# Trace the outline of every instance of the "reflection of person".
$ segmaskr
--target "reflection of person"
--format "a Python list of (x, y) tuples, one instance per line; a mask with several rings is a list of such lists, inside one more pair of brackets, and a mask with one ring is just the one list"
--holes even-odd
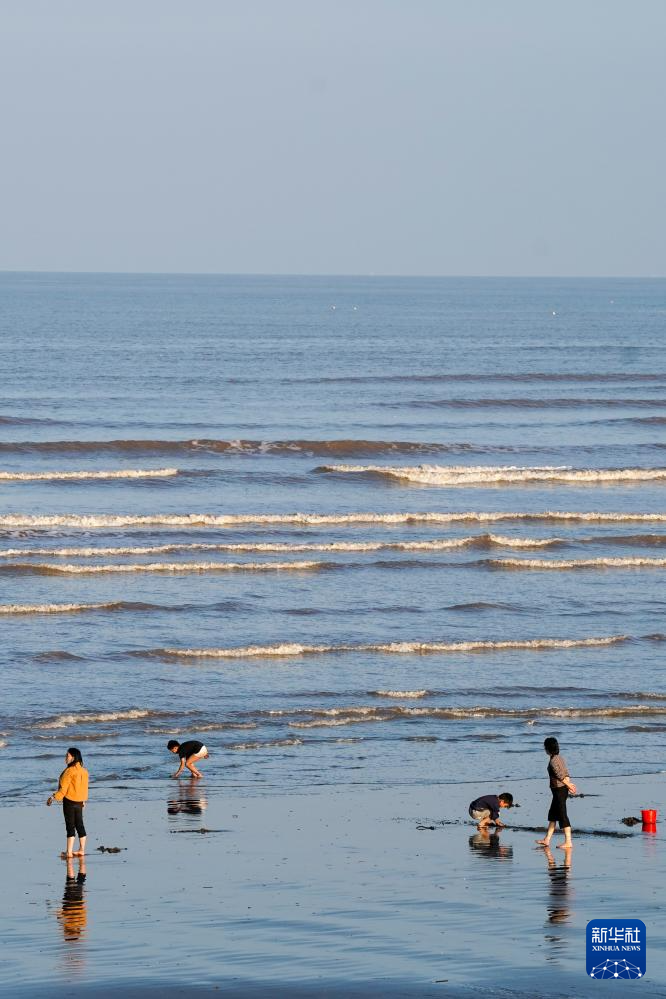
[(548, 872), (550, 880), (550, 896), (547, 909), (549, 922), (554, 924), (567, 922), (571, 914), (569, 904), (569, 874), (571, 866), (571, 855), (569, 851), (564, 854), (562, 866), (558, 866), (550, 849), (546, 847), (544, 851), (548, 864)]
[(476, 853), (484, 856), (488, 858), (505, 859), (511, 859), (513, 856), (513, 847), (501, 844), (500, 840), (500, 836), (497, 832), (490, 834), (486, 827), (470, 837), (468, 842), (471, 850)]
[(469, 806), (469, 815), (478, 823), (477, 828), (482, 829), (490, 825), (494, 825), (498, 828), (502, 828), (504, 824), (499, 820), (500, 808), (511, 808), (513, 804), (513, 797), (510, 793), (502, 792), (499, 796), (495, 795), (484, 795), (472, 801)]
[[(79, 749), (72, 747), (67, 750), (66, 757), (66, 769), (60, 774), (58, 790), (48, 798), (46, 804), (50, 806), (54, 800), (63, 801), (63, 811), (66, 828), (66, 851), (62, 857), (82, 856), (85, 854), (86, 832), (83, 820), (83, 809), (88, 798), (88, 789), (89, 777), (88, 772), (83, 766), (82, 756)], [(79, 836), (79, 851), (73, 851), (75, 834)]]
[(177, 815), (181, 813), (187, 815), (200, 816), (207, 807), (207, 798), (199, 789), (201, 785), (180, 782), (178, 786), (178, 797), (171, 797), (167, 804), (167, 811), (169, 815)]
[(176, 740), (169, 740), (166, 747), (173, 753), (179, 755), (180, 759), (180, 764), (178, 769), (171, 777), (178, 778), (185, 767), (190, 771), (193, 778), (201, 778), (203, 775), (198, 769), (196, 765), (199, 760), (208, 758), (208, 752), (205, 746), (202, 742), (195, 740), (191, 740), (181, 743)]
[(70, 943), (78, 941), (85, 929), (87, 920), (86, 907), (84, 896), (84, 887), (86, 879), (86, 870), (85, 857), (80, 855), (78, 872), (75, 876), (73, 858), (67, 858), (67, 872), (63, 897), (62, 907), (57, 913), (57, 918), (61, 921), (65, 941)]
[(549, 737), (544, 740), (544, 748), (550, 758), (547, 770), (552, 794), (552, 800), (548, 815), (549, 824), (545, 837), (536, 841), (540, 845), (549, 847), (557, 822), (564, 834), (564, 842), (558, 846), (564, 849), (572, 848), (571, 826), (567, 812), (567, 800), (569, 793), (576, 794), (576, 786), (570, 778), (566, 762), (559, 752), (559, 744), (557, 738)]

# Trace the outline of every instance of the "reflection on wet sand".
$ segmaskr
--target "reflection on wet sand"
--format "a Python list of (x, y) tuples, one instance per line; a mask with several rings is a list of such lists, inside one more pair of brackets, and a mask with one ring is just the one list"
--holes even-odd
[[(547, 927), (551, 928), (569, 922), (571, 917), (571, 884), (569, 878), (571, 868), (572, 850), (563, 851), (564, 855), (559, 859), (561, 863), (557, 862), (550, 849), (546, 848), (544, 852), (547, 861), (549, 881), (549, 891), (547, 905)], [(557, 933), (547, 932), (545, 936), (546, 941), (554, 948), (549, 960), (556, 959), (565, 948), (565, 938)]]
[[(56, 912), (56, 916), (61, 925), (65, 944), (70, 945), (75, 945), (82, 942), (85, 938), (87, 919), (87, 908), (84, 893), (86, 878), (86, 862), (85, 857), (79, 857), (76, 870), (73, 858), (67, 858), (66, 875), (62, 904)], [(65, 957), (68, 969), (81, 971), (84, 963), (82, 951), (78, 948), (74, 951), (68, 948), (65, 953)]]
[(481, 830), (469, 837), (469, 845), (472, 852), (490, 859), (508, 860), (513, 858), (513, 846), (505, 845), (500, 842), (500, 837), (499, 832), (495, 832), (491, 833), (486, 830)]
[(207, 797), (196, 781), (182, 781), (178, 783), (178, 795), (171, 794), (167, 803), (167, 814), (173, 817), (181, 815), (199, 818), (208, 806)]

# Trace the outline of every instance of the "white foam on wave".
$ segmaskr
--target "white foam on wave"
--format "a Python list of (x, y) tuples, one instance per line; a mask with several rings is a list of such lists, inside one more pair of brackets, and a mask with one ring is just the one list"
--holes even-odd
[(40, 604), (28, 605), (12, 604), (0, 605), (0, 614), (11, 615), (52, 614), (82, 612), (116, 608), (120, 606), (120, 602), (110, 602), (108, 603), (87, 603)]
[(379, 690), (370, 692), (375, 696), (388, 698), (407, 699), (419, 699), (425, 697), (428, 692), (425, 688), (420, 690)]
[(472, 486), (477, 485), (543, 483), (553, 482), (578, 485), (597, 484), (607, 482), (637, 482), (666, 480), (666, 468), (576, 469), (569, 466), (444, 466), (437, 465), (394, 466), (336, 464), (321, 466), (318, 471), (340, 474), (370, 474), (395, 478), (421, 484), (437, 486)]
[(80, 724), (87, 724), (93, 722), (106, 722), (143, 719), (153, 714), (147, 709), (131, 709), (123, 711), (115, 711), (95, 713), (69, 714), (62, 714), (31, 726), (37, 729), (57, 729), (66, 728)]
[(560, 538), (537, 539), (529, 538), (515, 538), (491, 534), (482, 534), (452, 539), (432, 539), (421, 541), (389, 542), (273, 543), (267, 542), (245, 543), (176, 543), (146, 546), (34, 548), (14, 548), (0, 549), (0, 558), (36, 557), (40, 556), (89, 558), (102, 556), (147, 555), (192, 551), (211, 552), (243, 552), (280, 554), (310, 552), (372, 552), (385, 550), (406, 551), (442, 551), (471, 546), (490, 546), (523, 548), (546, 547), (562, 543)]
[(18, 472), (0, 471), (0, 481), (28, 481), (110, 479), (125, 479), (160, 478), (177, 476), (180, 471), (176, 468), (163, 468), (159, 469), (133, 469), (86, 471), (81, 470), (71, 471), (25, 472)]
[(627, 641), (630, 636), (624, 635), (575, 639), (554, 639), (550, 638), (518, 640), (443, 642), (426, 642), (406, 641), (398, 642), (306, 645), (294, 642), (263, 646), (253, 645), (230, 648), (217, 648), (185, 649), (167, 648), (155, 650), (157, 654), (182, 658), (227, 658), (286, 657), (312, 654), (374, 652), (394, 654), (414, 654), (472, 652), (507, 650), (532, 650), (561, 649), (581, 647), (601, 647)]
[[(309, 570), (322, 568), (326, 563), (312, 561), (296, 561), (265, 563), (252, 562), (242, 563), (216, 562), (121, 564), (83, 565), (68, 564), (62, 565), (54, 564), (30, 563), (14, 564), (11, 569), (49, 575), (54, 574), (99, 574), (122, 573), (163, 572), (199, 572), (260, 571)], [(10, 571), (7, 566), (4, 571)]]
[(619, 719), (635, 717), (666, 715), (666, 707), (635, 704), (616, 708), (575, 707), (559, 708), (553, 707), (514, 709), (504, 709), (491, 706), (451, 707), (354, 707), (327, 709), (308, 709), (296, 713), (308, 716), (308, 720), (292, 721), (288, 722), (289, 728), (302, 729), (344, 726), (372, 722), (384, 722), (420, 719), (460, 720), (481, 719), (533, 720), (538, 718), (587, 719)]
[(225, 748), (236, 751), (253, 750), (259, 750), (271, 748), (293, 747), (302, 745), (302, 740), (298, 738), (286, 738), (260, 742), (248, 742), (232, 744)]
[(250, 525), (296, 525), (315, 526), (393, 525), (422, 523), (445, 524), (468, 522), (491, 523), (506, 521), (531, 521), (620, 523), (624, 522), (657, 523), (666, 522), (666, 513), (623, 513), (568, 511), (523, 512), (519, 511), (482, 511), (434, 512), (404, 512), (396, 513), (364, 512), (344, 514), (293, 513), (289, 514), (212, 514), (208, 513), (127, 515), (93, 514), (82, 515), (74, 514), (39, 515), (16, 513), (0, 515), (0, 528), (18, 528), (47, 529), (68, 527), (78, 529), (107, 529), (157, 526), (170, 528), (231, 527)]
[(634, 557), (601, 557), (590, 559), (564, 560), (530, 559), (496, 559), (488, 560), (488, 564), (495, 568), (507, 569), (560, 570), (646, 567), (651, 568), (666, 568), (666, 558)]

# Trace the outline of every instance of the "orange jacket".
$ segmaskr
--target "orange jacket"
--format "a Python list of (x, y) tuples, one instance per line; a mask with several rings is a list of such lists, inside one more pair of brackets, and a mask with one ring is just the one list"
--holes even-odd
[(56, 800), (61, 801), (65, 796), (70, 800), (80, 802), (88, 800), (88, 785), (89, 775), (87, 770), (80, 763), (75, 763), (70, 766), (66, 767), (60, 776), (58, 789), (53, 796)]

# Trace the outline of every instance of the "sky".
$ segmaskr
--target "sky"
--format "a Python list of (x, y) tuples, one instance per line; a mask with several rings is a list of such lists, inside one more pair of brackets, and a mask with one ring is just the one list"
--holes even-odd
[(666, 129), (664, 125), (666, 5), (662, 0), (557, 0), (147, 0), (0, 0), (0, 95), (2, 134), (0, 161), (0, 270), (387, 275), (666, 276)]

